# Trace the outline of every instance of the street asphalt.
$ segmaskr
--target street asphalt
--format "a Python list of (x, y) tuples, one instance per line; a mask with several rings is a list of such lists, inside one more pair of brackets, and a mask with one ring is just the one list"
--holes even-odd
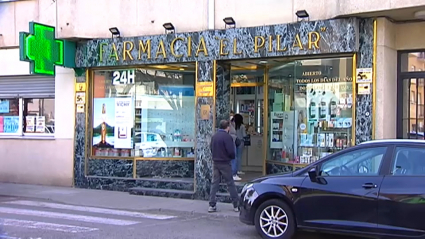
[[(231, 205), (225, 204), (218, 204), (219, 212), (211, 214), (206, 213), (207, 202), (200, 201), (138, 196), (133, 196), (125, 193), (104, 191), (11, 184), (0, 184), (0, 239), (112, 239), (120, 238), (137, 239), (215, 239), (219, 238), (234, 239), (261, 239), (255, 231), (254, 227), (245, 225), (239, 222), (237, 213), (232, 211)], [(320, 235), (308, 233), (301, 233), (295, 239), (349, 239), (349, 237), (342, 236)]]

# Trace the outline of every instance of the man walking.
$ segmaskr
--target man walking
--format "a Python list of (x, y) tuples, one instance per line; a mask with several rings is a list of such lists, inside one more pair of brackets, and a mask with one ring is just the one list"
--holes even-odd
[(218, 131), (214, 135), (211, 140), (210, 146), (211, 148), (213, 164), (213, 176), (210, 194), (209, 207), (208, 212), (217, 212), (216, 203), (216, 194), (219, 188), (220, 181), (222, 176), (226, 182), (232, 199), (235, 212), (239, 212), (238, 199), (239, 201), (237, 190), (233, 178), (232, 171), (231, 162), (235, 157), (235, 144), (232, 137), (229, 134), (229, 121), (225, 120), (221, 120)]

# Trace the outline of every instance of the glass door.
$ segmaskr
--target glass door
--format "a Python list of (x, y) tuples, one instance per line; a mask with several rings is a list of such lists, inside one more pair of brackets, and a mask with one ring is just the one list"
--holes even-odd
[(263, 150), (263, 135), (265, 118), (264, 109), (264, 74), (265, 72), (263, 67), (253, 66), (246, 63), (232, 63), (231, 80), (231, 109), (233, 114), (240, 114), (243, 118), (243, 123), (246, 129), (246, 133), (247, 137), (245, 138), (244, 145), (241, 155), (240, 164), (241, 175), (242, 181), (248, 181), (263, 174), (264, 163)]
[(424, 139), (424, 122), (425, 120), (424, 109), (425, 95), (424, 97), (425, 89), (425, 82), (424, 78), (407, 78), (402, 80), (402, 117), (402, 134), (401, 138), (410, 139)]

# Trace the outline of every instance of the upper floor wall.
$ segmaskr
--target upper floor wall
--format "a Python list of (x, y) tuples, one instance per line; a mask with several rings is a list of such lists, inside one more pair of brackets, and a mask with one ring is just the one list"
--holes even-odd
[(0, 47), (18, 46), (19, 42), (18, 32), (23, 31), (28, 31), (28, 21), (34, 21), (54, 26), (56, 26), (58, 38), (107, 38), (111, 36), (108, 28), (113, 27), (118, 27), (123, 37), (164, 34), (163, 23), (172, 22), (178, 32), (200, 31), (208, 29), (224, 29), (223, 17), (234, 17), (238, 27), (245, 27), (286, 23), (296, 21), (295, 11), (305, 9), (310, 15), (310, 20), (327, 19), (339, 16), (352, 15), (368, 12), (378, 12), (393, 9), (425, 6), (424, 0), (382, 0), (378, 1), (362, 0), (296, 0), (174, 0), (119, 0), (25, 0), (0, 4)]

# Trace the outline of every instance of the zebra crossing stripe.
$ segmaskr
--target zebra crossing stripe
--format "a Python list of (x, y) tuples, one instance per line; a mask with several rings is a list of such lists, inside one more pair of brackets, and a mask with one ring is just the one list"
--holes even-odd
[[(61, 232), (72, 233), (76, 233), (89, 232), (98, 230), (98, 228), (94, 228), (75, 226), (58, 224), (52, 223), (48, 223), (33, 221), (24, 220), (8, 219), (0, 219), (0, 225), (5, 226), (14, 226), (16, 227), (27, 228), (45, 230), (57, 231)], [(0, 239), (2, 238), (1, 236)]]
[(3, 202), (3, 204), (21, 205), (24, 206), (41, 207), (55, 209), (69, 210), (85, 212), (91, 213), (110, 214), (118, 216), (126, 216), (131, 217), (151, 219), (160, 220), (165, 220), (175, 218), (175, 216), (146, 213), (118, 210), (101, 208), (93, 207), (78, 206), (53, 203), (33, 201), (20, 200), (18, 201), (11, 201)]
[(31, 216), (53, 218), (57, 219), (72, 220), (84, 222), (104, 224), (123, 226), (130, 225), (134, 225), (140, 222), (127, 220), (112, 219), (99, 217), (79, 215), (63, 213), (61, 213), (46, 211), (32, 210), (12, 208), (0, 207), (0, 213)]

